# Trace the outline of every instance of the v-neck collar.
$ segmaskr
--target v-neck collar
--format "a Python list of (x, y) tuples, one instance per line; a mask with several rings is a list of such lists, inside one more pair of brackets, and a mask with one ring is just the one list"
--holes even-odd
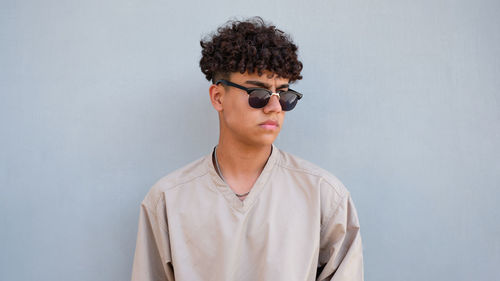
[(223, 181), (216, 171), (212, 159), (212, 154), (213, 152), (208, 155), (205, 160), (212, 181), (216, 188), (226, 200), (231, 207), (236, 210), (240, 212), (245, 212), (254, 204), (258, 197), (268, 180), (278, 159), (279, 152), (277, 148), (273, 144), (271, 154), (268, 159), (261, 173), (252, 187), (249, 193), (243, 201), (240, 200), (229, 186), (228, 184)]

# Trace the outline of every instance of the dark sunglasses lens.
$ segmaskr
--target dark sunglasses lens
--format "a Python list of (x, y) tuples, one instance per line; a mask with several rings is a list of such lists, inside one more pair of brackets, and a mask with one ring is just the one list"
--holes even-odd
[(251, 92), (249, 96), (249, 103), (251, 107), (256, 108), (261, 108), (267, 105), (270, 95), (267, 91), (263, 90), (255, 90)]
[(296, 105), (298, 100), (298, 96), (294, 93), (290, 91), (286, 91), (288, 92), (282, 92), (280, 95), (280, 103), (283, 111), (289, 111), (293, 109)]

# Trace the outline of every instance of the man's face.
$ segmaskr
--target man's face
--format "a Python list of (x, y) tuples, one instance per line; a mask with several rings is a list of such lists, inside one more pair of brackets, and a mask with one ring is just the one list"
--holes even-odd
[[(277, 95), (273, 95), (266, 106), (262, 108), (252, 108), (248, 103), (249, 96), (246, 91), (234, 87), (219, 85), (221, 92), (221, 104), (219, 112), (220, 116), (222, 138), (228, 137), (239, 142), (254, 146), (265, 145), (272, 144), (279, 133), (283, 124), (285, 113), (282, 109)], [(265, 88), (275, 93), (281, 90), (288, 90), (289, 79), (284, 78), (280, 78), (268, 71), (264, 71), (260, 77), (257, 73), (248, 74), (232, 73), (228, 80), (232, 82), (248, 88)]]

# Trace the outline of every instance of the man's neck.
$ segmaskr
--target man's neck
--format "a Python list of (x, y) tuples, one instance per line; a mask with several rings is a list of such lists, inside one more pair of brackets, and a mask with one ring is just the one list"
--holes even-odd
[(271, 145), (257, 146), (251, 146), (239, 143), (223, 141), (220, 140), (216, 150), (217, 158), (219, 165), (220, 171), (228, 184), (236, 193), (243, 193), (248, 192), (262, 171), (270, 155), (272, 147)]

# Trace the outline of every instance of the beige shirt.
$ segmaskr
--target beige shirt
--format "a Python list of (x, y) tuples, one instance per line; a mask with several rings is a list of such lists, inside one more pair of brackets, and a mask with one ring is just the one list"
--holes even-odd
[(338, 281), (363, 280), (363, 264), (361, 239), (357, 214), (349, 193), (338, 179), (324, 170), (306, 161), (273, 147), (272, 152), (262, 172), (244, 201), (240, 200), (216, 173), (210, 154), (162, 178), (154, 185), (141, 204), (138, 234), (132, 274), (132, 281), (174, 280), (181, 281), (232, 281), (283, 280), (292, 281), (333, 280)]

